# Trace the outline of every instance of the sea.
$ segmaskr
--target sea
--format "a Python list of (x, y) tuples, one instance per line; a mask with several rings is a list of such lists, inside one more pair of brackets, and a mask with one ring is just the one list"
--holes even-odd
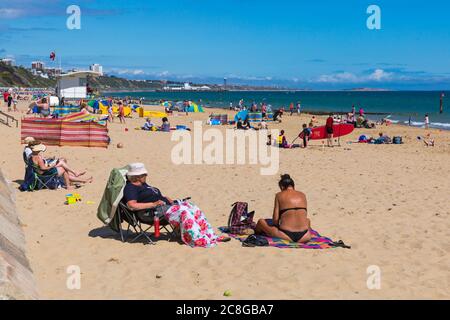
[(342, 113), (351, 111), (353, 104), (357, 112), (361, 106), (371, 120), (377, 121), (383, 118), (388, 118), (394, 123), (423, 127), (425, 115), (428, 114), (430, 121), (430, 127), (450, 130), (450, 91), (444, 92), (443, 113), (440, 113), (440, 101), (441, 91), (229, 91), (213, 92), (203, 91), (199, 92), (191, 91), (181, 92), (137, 92), (103, 93), (107, 95), (117, 97), (144, 98), (144, 103), (149, 104), (162, 100), (177, 101), (189, 100), (200, 104), (204, 107), (229, 108), (231, 103), (236, 106), (242, 98), (246, 106), (251, 106), (252, 103), (265, 103), (272, 106), (272, 110), (282, 107), (289, 111), (289, 104), (300, 102), (302, 111), (315, 113), (330, 112)]

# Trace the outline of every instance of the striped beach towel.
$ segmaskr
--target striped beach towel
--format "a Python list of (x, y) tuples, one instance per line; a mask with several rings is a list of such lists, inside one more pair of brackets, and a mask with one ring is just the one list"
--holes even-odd
[[(335, 242), (329, 238), (322, 236), (316, 231), (312, 230), (311, 232), (313, 236), (311, 240), (307, 243), (296, 243), (281, 239), (277, 238), (264, 237), (268, 242), (270, 247), (285, 248), (290, 248), (313, 249), (327, 249), (331, 248), (342, 247), (341, 242)], [(242, 242), (249, 236), (246, 235), (242, 235), (228, 234), (227, 232), (227, 227), (221, 227), (218, 229), (222, 232), (227, 234), (231, 237)]]

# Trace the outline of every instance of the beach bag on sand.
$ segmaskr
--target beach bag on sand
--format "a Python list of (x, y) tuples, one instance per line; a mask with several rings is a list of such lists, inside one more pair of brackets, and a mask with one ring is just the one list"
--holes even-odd
[(251, 230), (255, 229), (256, 225), (253, 221), (254, 211), (248, 213), (248, 203), (244, 202), (237, 202), (232, 205), (232, 209), (228, 221), (228, 229), (229, 233), (234, 234), (246, 234), (249, 228)]

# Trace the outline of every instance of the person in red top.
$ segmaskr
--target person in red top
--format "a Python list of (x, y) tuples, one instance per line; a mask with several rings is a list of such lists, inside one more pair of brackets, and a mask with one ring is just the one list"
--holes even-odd
[(8, 103), (9, 92), (8, 91), (4, 91), (3, 96), (5, 104), (9, 104)]
[(326, 121), (326, 125), (327, 141), (327, 145), (330, 147), (334, 146), (333, 145), (333, 140), (332, 142), (333, 136), (333, 128), (334, 120), (332, 115), (330, 114)]

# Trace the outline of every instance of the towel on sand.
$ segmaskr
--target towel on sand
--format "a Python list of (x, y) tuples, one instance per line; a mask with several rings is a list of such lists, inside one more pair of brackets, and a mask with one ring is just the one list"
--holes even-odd
[[(268, 242), (268, 246), (280, 248), (291, 248), (314, 249), (324, 249), (340, 247), (345, 247), (350, 248), (341, 241), (335, 242), (329, 238), (321, 236), (317, 231), (313, 230), (311, 232), (313, 236), (311, 240), (307, 243), (298, 243), (292, 242), (278, 238), (274, 238), (263, 236)], [(228, 234), (227, 227), (220, 227), (219, 230), (224, 233), (227, 233), (229, 236), (242, 242), (244, 242), (249, 235), (244, 235)]]

